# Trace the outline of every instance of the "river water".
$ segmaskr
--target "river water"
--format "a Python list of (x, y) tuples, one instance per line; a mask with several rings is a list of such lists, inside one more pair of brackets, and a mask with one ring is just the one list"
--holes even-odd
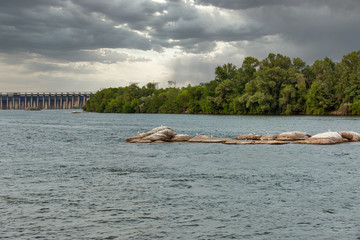
[(7, 239), (259, 239), (360, 239), (360, 157), (360, 143), (351, 143), (329, 146), (297, 145), (233, 145), (190, 143), (148, 144), (132, 144), (124, 142), (125, 138), (161, 125), (171, 126), (179, 133), (211, 135), (215, 137), (234, 137), (241, 133), (277, 133), (293, 130), (305, 131), (311, 134), (332, 130), (336, 131), (349, 130), (360, 132), (360, 117), (284, 117), (246, 116), (107, 114), (88, 113), (74, 114), (66, 110), (62, 111), (50, 110), (41, 112), (0, 110), (0, 131), (2, 140), (0, 144), (0, 238)]

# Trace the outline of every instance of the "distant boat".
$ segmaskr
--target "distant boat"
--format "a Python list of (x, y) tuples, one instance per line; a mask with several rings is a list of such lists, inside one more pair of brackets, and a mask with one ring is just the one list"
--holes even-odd
[(81, 113), (81, 111), (72, 111), (72, 115), (73, 114)]

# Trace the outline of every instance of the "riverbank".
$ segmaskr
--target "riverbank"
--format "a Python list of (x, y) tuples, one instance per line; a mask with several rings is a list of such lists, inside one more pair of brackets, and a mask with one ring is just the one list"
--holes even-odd
[(360, 85), (358, 77), (358, 70), (360, 66), (360, 50), (344, 56), (341, 62), (337, 63), (326, 57), (322, 60), (317, 60), (310, 66), (298, 58), (290, 58), (284, 55), (271, 53), (265, 58), (261, 60), (251, 57), (244, 58), (241, 68), (229, 63), (216, 67), (214, 79), (208, 82), (193, 86), (189, 85), (181, 88), (170, 87), (165, 89), (158, 89), (154, 83), (149, 83), (145, 86), (141, 87), (135, 84), (124, 87), (104, 89), (92, 95), (84, 107), (85, 111), (115, 113), (189, 113), (259, 115), (360, 115), (360, 101), (359, 97)]

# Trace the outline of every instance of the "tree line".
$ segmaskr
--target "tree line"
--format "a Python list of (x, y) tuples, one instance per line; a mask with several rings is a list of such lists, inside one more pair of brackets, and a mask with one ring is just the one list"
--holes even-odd
[(249, 114), (294, 115), (298, 114), (307, 115), (326, 115), (331, 114), (348, 115), (360, 115), (360, 50), (344, 56), (341, 62), (336, 63), (327, 57), (322, 60), (317, 60), (310, 66), (299, 58), (291, 58), (278, 54), (270, 53), (265, 59), (259, 60), (253, 57), (246, 57), (239, 68), (230, 63), (219, 66), (215, 69), (215, 79), (209, 82), (198, 85), (179, 88), (156, 89), (155, 84), (149, 83), (142, 88), (134, 84), (124, 87), (103, 89), (92, 95), (84, 107), (85, 111), (108, 113), (165, 113), (216, 114)]

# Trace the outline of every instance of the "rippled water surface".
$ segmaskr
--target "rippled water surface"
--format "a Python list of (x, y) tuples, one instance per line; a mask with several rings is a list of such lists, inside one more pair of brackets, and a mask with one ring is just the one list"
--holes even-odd
[(351, 143), (329, 146), (295, 145), (232, 145), (189, 143), (151, 144), (130, 144), (124, 142), (125, 138), (161, 125), (171, 126), (179, 133), (211, 135), (215, 137), (234, 137), (241, 133), (279, 133), (283, 131), (298, 130), (314, 134), (330, 129), (335, 131), (348, 130), (360, 132), (360, 117), (274, 117), (240, 116), (104, 114), (85, 113), (72, 115), (70, 111), (48, 111), (40, 112), (18, 111), (0, 111), (0, 238), (9, 239), (240, 239), (360, 239), (360, 143)]

